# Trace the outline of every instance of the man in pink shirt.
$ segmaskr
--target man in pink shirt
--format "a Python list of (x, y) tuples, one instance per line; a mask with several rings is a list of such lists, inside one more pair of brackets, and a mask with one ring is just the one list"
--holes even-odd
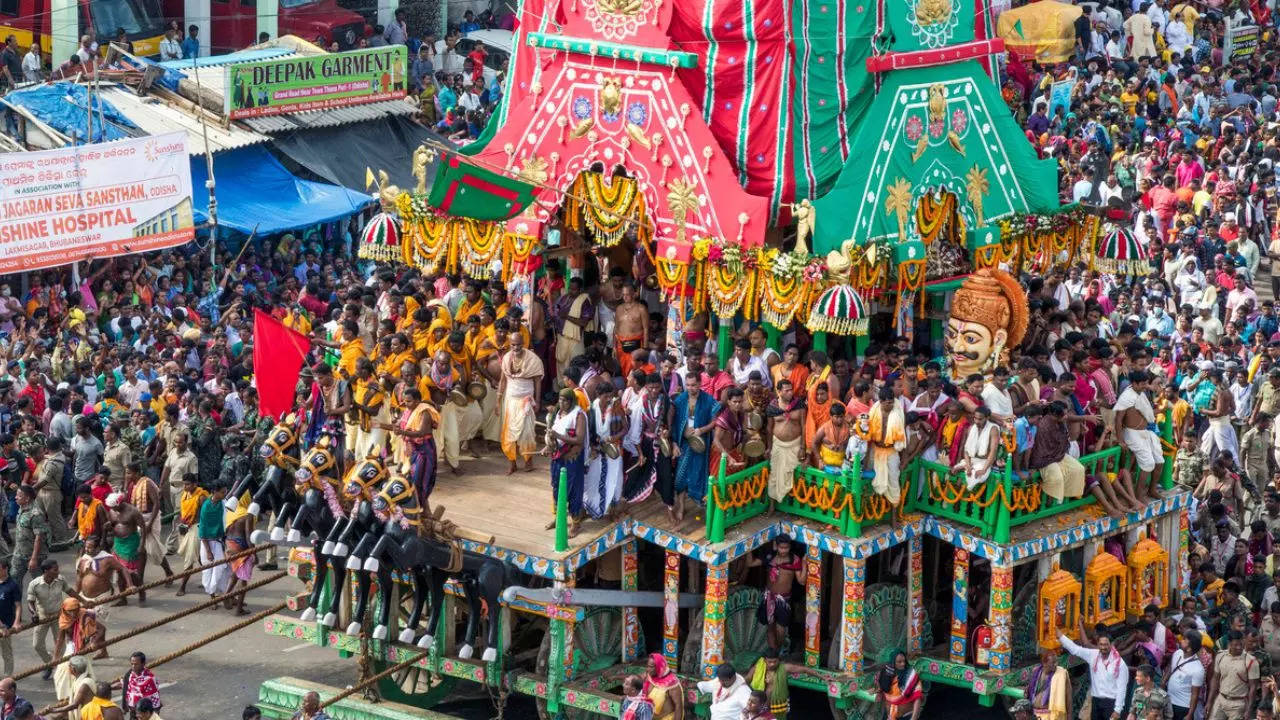
[(1194, 158), (1191, 153), (1184, 151), (1181, 155), (1181, 160), (1176, 169), (1176, 183), (1178, 188), (1188, 187), (1192, 181), (1202, 178), (1204, 174), (1204, 169), (1197, 159)]
[(1174, 179), (1172, 175), (1164, 175), (1161, 184), (1154, 186), (1149, 192), (1152, 209), (1155, 213), (1159, 221), (1157, 228), (1163, 238), (1165, 232), (1171, 227), (1176, 208), (1177, 196), (1173, 189)]

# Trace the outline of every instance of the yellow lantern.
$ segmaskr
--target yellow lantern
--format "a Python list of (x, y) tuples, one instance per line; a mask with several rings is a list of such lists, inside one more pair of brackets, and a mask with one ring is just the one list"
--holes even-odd
[(1076, 640), (1078, 633), (1078, 616), (1081, 591), (1081, 584), (1070, 572), (1062, 570), (1055, 565), (1054, 570), (1041, 584), (1038, 597), (1037, 628), (1037, 640), (1040, 648), (1058, 650), (1061, 646), (1058, 637), (1060, 633)]
[(1169, 554), (1159, 543), (1149, 537), (1140, 540), (1129, 554), (1127, 564), (1128, 597), (1127, 609), (1130, 616), (1140, 616), (1147, 605), (1154, 604), (1163, 608), (1169, 604), (1168, 570)]
[(1091, 626), (1100, 623), (1106, 625), (1122, 622), (1125, 618), (1127, 579), (1127, 567), (1113, 555), (1101, 550), (1086, 568), (1084, 587), (1084, 622)]

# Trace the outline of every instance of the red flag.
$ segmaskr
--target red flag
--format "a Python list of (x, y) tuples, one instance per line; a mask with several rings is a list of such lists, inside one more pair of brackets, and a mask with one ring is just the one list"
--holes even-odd
[(277, 419), (292, 409), (296, 386), (305, 357), (310, 350), (310, 342), (307, 337), (287, 327), (283, 323), (255, 307), (253, 363), (261, 413)]

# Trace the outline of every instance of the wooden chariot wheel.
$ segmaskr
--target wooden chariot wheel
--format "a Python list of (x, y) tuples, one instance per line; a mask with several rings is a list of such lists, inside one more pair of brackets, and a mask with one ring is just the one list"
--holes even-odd
[[(891, 662), (895, 650), (906, 650), (908, 639), (908, 590), (904, 585), (892, 583), (878, 583), (866, 587), (863, 612), (863, 647), (864, 667), (867, 672), (876, 671), (885, 664)], [(882, 704), (877, 701), (854, 700), (847, 708), (838, 707), (835, 699), (828, 699), (831, 712), (835, 720), (881, 720), (884, 715)], [(834, 638), (828, 652), (828, 668), (838, 668), (841, 659), (839, 638)], [(932, 631), (930, 621), (926, 613), (923, 621), (922, 634), (922, 647), (932, 647)], [(930, 684), (924, 683), (926, 703)]]
[[(573, 635), (573, 674), (575, 678), (605, 670), (621, 663), (623, 622), (622, 611), (619, 607), (593, 606), (586, 609), (582, 620), (575, 624)], [(604, 720), (607, 716), (580, 709), (563, 707), (554, 717), (548, 710), (544, 699), (536, 702), (540, 720)], [(548, 677), (552, 642), (552, 633), (544, 632), (536, 659), (535, 672), (540, 677)], [(641, 645), (643, 648), (643, 631), (641, 630)]]
[[(755, 587), (735, 586), (730, 589), (725, 608), (725, 636), (724, 661), (730, 663), (740, 673), (747, 673), (768, 647), (767, 629), (757, 621), (757, 610), (763, 598), (763, 591)], [(690, 621), (690, 628), (684, 642), (680, 660), (680, 674), (698, 677), (701, 673), (702, 659), (701, 648), (705, 617), (696, 611)], [(797, 610), (793, 609), (793, 620), (803, 620), (803, 595), (798, 598), (802, 606)]]

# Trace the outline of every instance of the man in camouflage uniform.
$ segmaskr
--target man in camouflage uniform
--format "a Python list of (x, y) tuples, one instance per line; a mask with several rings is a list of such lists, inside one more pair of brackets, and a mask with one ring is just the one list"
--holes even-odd
[(1265, 677), (1273, 676), (1273, 662), (1262, 641), (1261, 635), (1258, 628), (1250, 626), (1245, 632), (1245, 650), (1259, 660), (1260, 676)]
[(223, 456), (219, 430), (212, 416), (212, 405), (209, 399), (204, 399), (199, 402), (197, 411), (187, 424), (191, 440), (191, 448), (197, 458), (200, 485), (210, 488), (220, 473)]
[(22, 421), (22, 427), (17, 439), (19, 451), (28, 457), (34, 457), (38, 449), (43, 451), (47, 442), (47, 435), (39, 430), (38, 422), (34, 416), (25, 415)]

